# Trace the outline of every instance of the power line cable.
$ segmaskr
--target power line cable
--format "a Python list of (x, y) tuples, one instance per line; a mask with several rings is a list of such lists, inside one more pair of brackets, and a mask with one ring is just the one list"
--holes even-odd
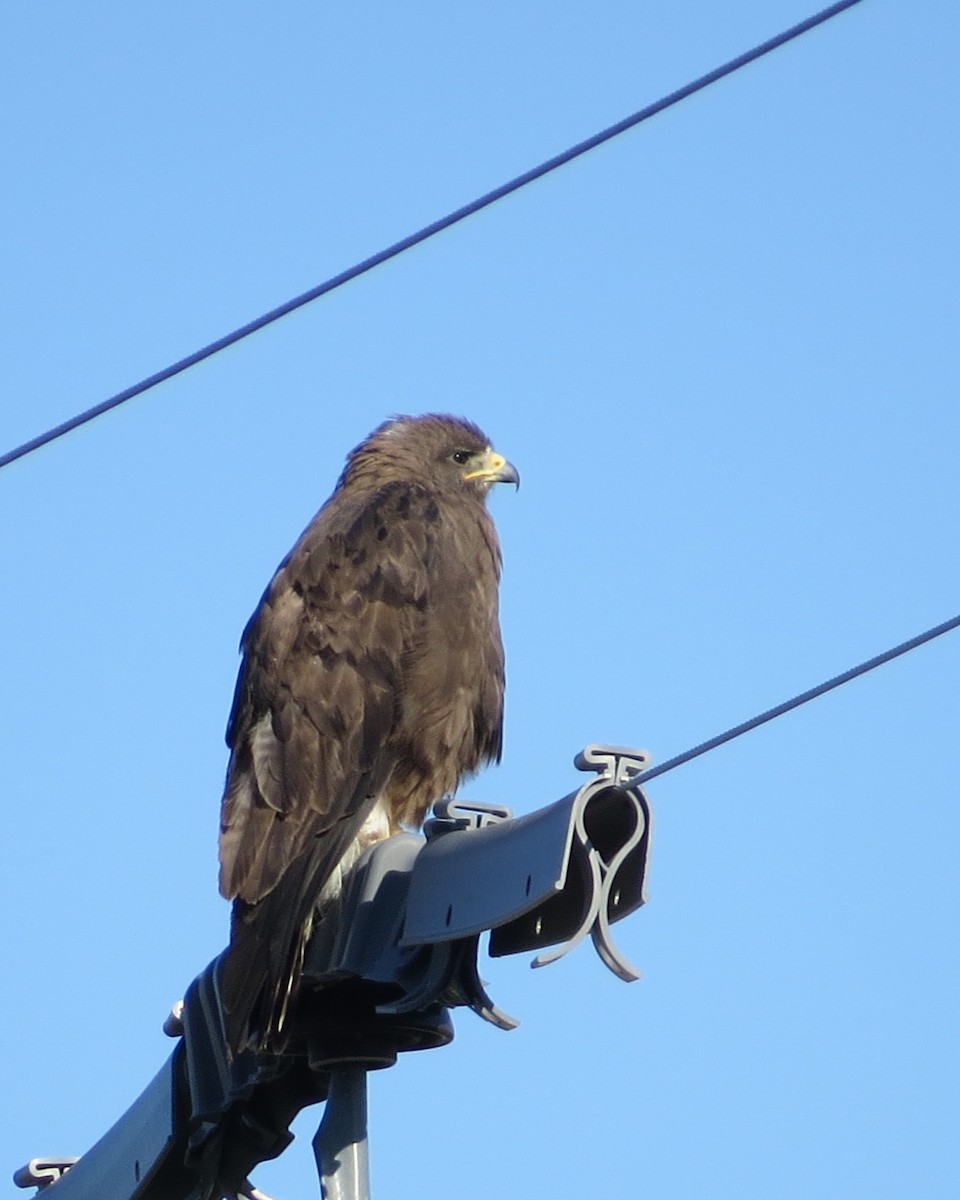
[(922, 633), (748, 720), (660, 764), (642, 772), (640, 778), (643, 783), (694, 759), (828, 692), (960, 626), (960, 614)]
[(308, 290), (109, 398), (0, 456), (0, 468), (7, 465), (182, 372), (312, 301), (326, 294), (547, 174), (778, 48), (862, 1), (840, 0), (633, 114), (509, 181)]

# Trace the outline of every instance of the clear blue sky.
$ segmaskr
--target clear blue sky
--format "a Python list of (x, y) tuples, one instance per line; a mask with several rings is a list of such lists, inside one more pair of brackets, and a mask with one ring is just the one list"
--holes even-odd
[[(216, 824), (239, 634), (274, 567), (333, 485), (345, 452), (391, 411), (455, 410), (478, 420), (523, 474), (523, 490), (493, 498), (506, 564), (501, 598), (509, 677), (505, 761), (466, 790), (525, 812), (576, 787), (572, 755), (591, 739), (643, 745), (659, 760), (960, 611), (958, 400), (960, 10), (953, 0), (869, 0), (803, 39), (239, 346), (0, 473), (5, 986), (0, 1001), (8, 1114), (0, 1128), (0, 1171), (43, 1153), (81, 1154), (140, 1092), (172, 1048), (159, 1029), (169, 1005), (225, 942), (229, 909), (216, 893)], [(543, 972), (516, 958), (484, 965), (494, 999), (524, 1022), (506, 1035), (461, 1012), (451, 1048), (409, 1057), (372, 1080), (373, 1183), (377, 1200), (638, 1194), (655, 1200), (952, 1197), (958, 1171), (958, 632), (649, 785), (657, 819), (647, 907), (617, 930), (645, 978), (625, 986), (585, 948)], [(0, 22), (2, 112), (0, 450), (89, 406), (809, 14), (804, 0), (481, 4), (60, 3), (3, 5)], [(314, 1194), (310, 1111), (290, 1152), (254, 1178), (280, 1200)]]

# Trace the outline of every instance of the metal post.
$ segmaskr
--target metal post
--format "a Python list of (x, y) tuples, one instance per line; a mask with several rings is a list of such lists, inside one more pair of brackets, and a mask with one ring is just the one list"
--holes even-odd
[(324, 1115), (313, 1141), (323, 1200), (370, 1200), (368, 1143), (367, 1136), (367, 1071), (358, 1067), (345, 1067), (332, 1070)]

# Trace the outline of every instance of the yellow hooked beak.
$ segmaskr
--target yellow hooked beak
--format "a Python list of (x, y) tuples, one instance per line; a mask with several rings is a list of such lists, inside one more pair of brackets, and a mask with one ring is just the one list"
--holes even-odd
[(520, 477), (517, 469), (501, 455), (490, 448), (473, 458), (470, 464), (471, 468), (463, 477), (468, 480), (478, 480), (491, 484), (499, 482), (514, 483), (519, 489)]

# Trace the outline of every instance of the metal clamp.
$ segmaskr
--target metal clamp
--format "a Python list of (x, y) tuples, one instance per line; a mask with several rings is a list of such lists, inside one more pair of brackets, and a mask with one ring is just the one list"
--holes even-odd
[(44, 1158), (32, 1158), (25, 1166), (16, 1171), (13, 1177), (14, 1184), (21, 1188), (35, 1187), (43, 1189), (56, 1182), (78, 1161), (78, 1157)]

